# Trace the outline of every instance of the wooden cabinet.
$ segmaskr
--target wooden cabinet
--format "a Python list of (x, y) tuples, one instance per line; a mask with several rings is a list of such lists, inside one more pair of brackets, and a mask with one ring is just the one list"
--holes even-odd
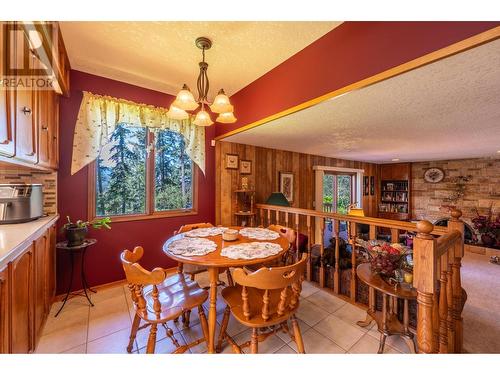
[(29, 353), (34, 351), (42, 333), (43, 327), (50, 310), (55, 293), (55, 254), (56, 232), (55, 225), (52, 226), (39, 236), (15, 258), (0, 270), (0, 353)]
[(34, 166), (41, 169), (58, 169), (59, 93), (69, 95), (69, 63), (60, 31), (57, 23), (35, 23), (35, 28), (42, 35), (44, 42), (41, 48), (46, 50), (48, 56), (53, 56), (52, 67), (56, 79), (52, 82), (54, 90), (33, 87), (34, 77), (24, 75), (28, 67), (34, 71), (45, 71), (46, 67), (30, 49), (30, 45), (24, 25), (19, 23), (11, 22), (9, 31), (1, 22), (0, 47), (0, 71), (9, 69), (10, 76), (16, 73), (14, 81), (24, 83), (10, 90), (0, 90), (0, 161), (20, 164), (24, 166)]
[(33, 286), (33, 252), (34, 246), (30, 245), (23, 253), (10, 263), (9, 282), (10, 280), (10, 333), (11, 331), (10, 353), (28, 353), (34, 351), (33, 310), (34, 305)]
[[(14, 110), (14, 96), (13, 98), (14, 91), (1, 88), (0, 91), (0, 154), (9, 157), (13, 156), (15, 153), (15, 139), (14, 135), (15, 131), (15, 125), (13, 112)], [(2, 77), (6, 75), (7, 60), (9, 55), (9, 49), (11, 45), (8, 40), (5, 28), (0, 24), (0, 74)]]
[(9, 353), (9, 344), (10, 340), (9, 323), (10, 316), (9, 313), (9, 286), (8, 267), (6, 266), (0, 269), (0, 354), (4, 354)]

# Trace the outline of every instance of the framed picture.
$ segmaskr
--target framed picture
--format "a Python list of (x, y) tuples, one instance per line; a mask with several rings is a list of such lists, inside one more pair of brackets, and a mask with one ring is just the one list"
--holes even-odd
[(240, 163), (240, 174), (251, 174), (252, 161), (250, 160), (241, 160)]
[(293, 201), (293, 186), (294, 178), (293, 173), (289, 172), (280, 172), (279, 175), (279, 190), (286, 198), (290, 203)]
[(225, 157), (225, 168), (228, 169), (238, 169), (238, 160), (239, 162), (238, 155), (236, 154), (226, 154)]
[(370, 195), (375, 195), (375, 176), (370, 176)]
[(365, 196), (369, 195), (369, 176), (364, 176), (363, 179), (363, 195)]

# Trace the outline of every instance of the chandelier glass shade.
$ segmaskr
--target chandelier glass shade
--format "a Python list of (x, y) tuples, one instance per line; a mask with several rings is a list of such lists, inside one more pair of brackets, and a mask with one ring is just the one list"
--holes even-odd
[(210, 39), (203, 37), (198, 37), (195, 43), (198, 48), (202, 49), (202, 62), (199, 63), (200, 72), (197, 81), (198, 98), (197, 101), (187, 85), (185, 83), (171, 105), (167, 114), (170, 118), (182, 120), (189, 117), (188, 111), (195, 111), (201, 104), (201, 108), (196, 114), (193, 123), (199, 126), (209, 126), (213, 124), (210, 113), (205, 110), (205, 105), (214, 113), (218, 114), (216, 121), (222, 123), (233, 123), (237, 120), (233, 113), (234, 109), (223, 89), (220, 89), (212, 104), (209, 103), (207, 98), (209, 90), (209, 82), (207, 73), (208, 65), (205, 61), (205, 51), (211, 47), (212, 43)]

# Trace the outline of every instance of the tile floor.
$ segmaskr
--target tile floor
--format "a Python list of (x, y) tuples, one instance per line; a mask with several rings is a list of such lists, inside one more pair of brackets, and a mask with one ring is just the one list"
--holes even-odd
[[(131, 324), (134, 312), (128, 290), (125, 284), (98, 290), (92, 297), (95, 307), (89, 307), (83, 298), (77, 297), (68, 302), (59, 316), (55, 319), (54, 314), (60, 306), (61, 301), (54, 304), (40, 340), (36, 353), (126, 353)], [(367, 329), (357, 326), (355, 322), (365, 318), (364, 311), (318, 288), (312, 283), (304, 282), (300, 307), (296, 315), (299, 319), (306, 351), (308, 353), (360, 353), (371, 354), (377, 352), (379, 335), (373, 322)], [(295, 343), (285, 334), (279, 333), (259, 344), (259, 353), (296, 353)], [(183, 330), (182, 325), (169, 324), (179, 342), (191, 341), (202, 336), (197, 314), (193, 312), (191, 327)], [(238, 344), (250, 339), (250, 330), (231, 318), (227, 331)], [(400, 353), (408, 352), (408, 348), (402, 339), (393, 336), (387, 339), (385, 353)], [(155, 353), (167, 353), (174, 350), (174, 346), (166, 336), (161, 326), (158, 330), (158, 340)], [(134, 347), (134, 353), (144, 353), (148, 335), (148, 329), (139, 331)], [(220, 297), (218, 303), (217, 327), (221, 322), (225, 305)], [(190, 349), (191, 353), (206, 353), (206, 345), (203, 343)], [(203, 286), (208, 285), (206, 275), (200, 273), (196, 280)], [(226, 344), (223, 353), (232, 353), (230, 346)]]

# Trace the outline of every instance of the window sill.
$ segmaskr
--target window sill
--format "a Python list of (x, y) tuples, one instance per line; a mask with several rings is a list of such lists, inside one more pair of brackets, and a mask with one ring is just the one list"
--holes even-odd
[[(196, 215), (199, 213), (195, 210), (171, 210), (173, 211), (157, 212), (150, 214), (137, 214), (114, 216), (109, 216), (111, 219), (111, 224), (121, 222), (138, 221), (155, 219), (179, 217)], [(96, 218), (102, 218), (101, 216)]]

